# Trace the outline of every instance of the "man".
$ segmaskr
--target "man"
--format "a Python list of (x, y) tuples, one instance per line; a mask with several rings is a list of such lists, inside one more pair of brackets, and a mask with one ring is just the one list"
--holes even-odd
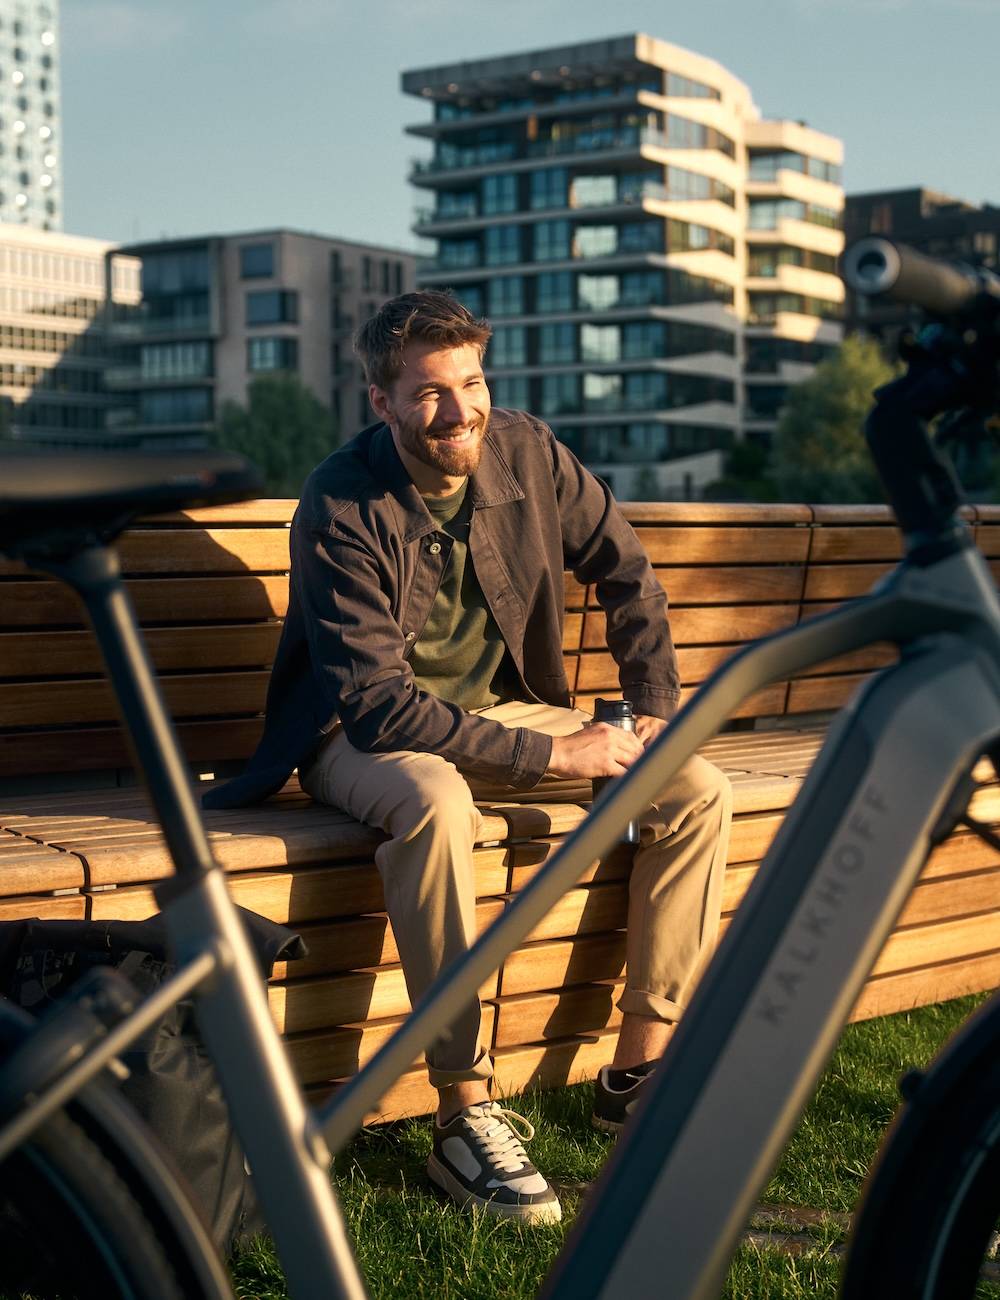
[[(356, 340), (379, 421), (325, 460), (308, 479), (291, 531), (291, 599), (268, 695), (264, 738), (245, 775), (205, 800), (218, 807), (262, 799), (281, 785), (297, 765), (304, 790), (389, 835), (374, 854), (410, 995), (413, 1000), (475, 938), (473, 850), (481, 820), (473, 795), (482, 782), (527, 792), (544, 776), (580, 780), (621, 775), (659, 734), (678, 705), (678, 677), (661, 588), (637, 539), (603, 484), (584, 469), (543, 423), (526, 413), (492, 410), (481, 362), (491, 330), (446, 293), (426, 290), (392, 299), (362, 327)], [(697, 756), (686, 765), (647, 820), (631, 876), (623, 1020), (614, 1061), (598, 1077), (595, 1124), (617, 1132), (662, 1051), (716, 937), (731, 801), (727, 779)], [(460, 1203), (532, 1222), (559, 1219), (559, 1200), (527, 1156), (506, 1112), (489, 1100), (490, 1056), (480, 1037), (480, 1005), (474, 997), (447, 1036), (427, 1050), (429, 1076), (440, 1097), (428, 1175)], [(563, 569), (596, 586), (624, 696), (636, 707), (635, 735), (571, 710), (562, 657)]]

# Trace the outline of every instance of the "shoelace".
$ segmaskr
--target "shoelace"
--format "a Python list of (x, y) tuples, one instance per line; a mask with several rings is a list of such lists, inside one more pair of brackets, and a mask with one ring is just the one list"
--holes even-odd
[[(522, 1145), (534, 1137), (535, 1129), (525, 1118), (493, 1102), (486, 1106), (468, 1108), (463, 1117), (492, 1163), (505, 1173), (515, 1173), (529, 1163), (527, 1155)], [(478, 1111), (479, 1115), (468, 1113)], [(517, 1125), (522, 1125), (523, 1129), (519, 1130)]]

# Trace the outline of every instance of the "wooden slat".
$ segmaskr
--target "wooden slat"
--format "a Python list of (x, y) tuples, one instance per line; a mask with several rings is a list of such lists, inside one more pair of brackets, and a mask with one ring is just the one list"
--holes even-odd
[(876, 564), (861, 563), (856, 565), (810, 565), (806, 577), (804, 595), (804, 601), (837, 602), (867, 594), (876, 582), (885, 576), (893, 567), (890, 563)]
[[(749, 606), (767, 603), (785, 603), (798, 601), (806, 571), (803, 565), (784, 564), (770, 567), (753, 567), (723, 566), (707, 561), (700, 566), (687, 568), (664, 566), (655, 568), (655, 575), (668, 596), (671, 606), (730, 604), (738, 603)], [(589, 599), (592, 606), (597, 606), (596, 593), (592, 591)]]
[(810, 563), (822, 564), (848, 560), (865, 561), (898, 560), (902, 554), (900, 534), (895, 527), (872, 527), (851, 525), (843, 527), (831, 526), (815, 529), (813, 535)]
[(987, 557), (992, 558), (1000, 556), (1000, 525), (979, 525), (975, 530), (975, 540), (978, 547)]
[(211, 525), (232, 526), (242, 524), (268, 524), (289, 525), (299, 500), (291, 498), (260, 498), (244, 502), (195, 508), (179, 512), (150, 516), (139, 521), (140, 526), (155, 527), (170, 524)]
[[(15, 727), (55, 725), (69, 722), (96, 723), (111, 721), (117, 716), (112, 693), (105, 680), (95, 678), (60, 682), (0, 684), (0, 726)], [(257, 713), (263, 710), (269, 674), (266, 670), (187, 675), (159, 678), (169, 712), (175, 717)]]
[[(734, 646), (794, 625), (798, 614), (798, 602), (785, 606), (706, 606), (698, 608), (672, 608), (668, 616), (673, 643), (678, 647), (719, 643)], [(603, 649), (606, 645), (606, 621), (602, 610), (588, 610), (581, 644), (584, 649)]]
[(806, 528), (761, 527), (749, 529), (744, 527), (664, 527), (654, 528), (638, 527), (636, 533), (653, 564), (720, 564), (801, 563), (805, 561), (809, 545), (810, 530)]
[(600, 1032), (620, 1024), (621, 1014), (614, 1004), (623, 986), (623, 981), (606, 981), (545, 992), (514, 995), (499, 998), (496, 1004), (495, 1046), (499, 1048), (586, 1033)]
[(970, 994), (991, 991), (1000, 985), (1000, 951), (987, 954), (956, 958), (936, 964), (874, 977), (868, 980), (850, 1016), (851, 1022), (895, 1013)]
[(588, 936), (573, 940), (543, 940), (522, 947), (507, 957), (502, 968), (499, 993), (505, 994), (532, 992), (557, 988), (567, 985), (616, 979), (623, 973), (625, 962), (625, 932), (617, 932)]
[(867, 678), (867, 674), (848, 674), (844, 676), (800, 678), (791, 682), (789, 688), (787, 712), (791, 714), (828, 710), (840, 708), (851, 698), (856, 690)]
[(633, 502), (619, 503), (625, 518), (635, 527), (655, 524), (664, 525), (743, 524), (758, 527), (768, 524), (809, 524), (814, 516), (811, 506), (791, 503), (719, 503), (703, 502)]
[(4, 922), (34, 918), (45, 920), (73, 920), (82, 921), (86, 919), (85, 900), (80, 894), (47, 898), (36, 897), (32, 898), (0, 899), (0, 922)]
[[(677, 653), (678, 667), (682, 684), (686, 685), (700, 683), (723, 663), (731, 657), (736, 647), (730, 645), (687, 648), (680, 648)], [(577, 679), (577, 690), (585, 692), (618, 687), (619, 680), (618, 667), (611, 655), (606, 652), (589, 651), (581, 654)]]
[[(777, 716), (785, 712), (786, 687), (780, 683), (765, 688), (755, 693), (742, 703), (732, 712), (731, 717), (736, 718)], [(594, 702), (599, 695), (608, 698), (620, 698), (621, 692), (608, 687), (598, 691), (578, 692), (574, 698), (574, 706), (589, 713), (593, 713)], [(696, 688), (692, 686), (681, 690), (681, 704), (685, 703), (694, 695)]]
[[(16, 778), (37, 774), (67, 774), (131, 766), (131, 756), (123, 735), (118, 726), (0, 735), (0, 777)], [(246, 759), (255, 749), (262, 730), (262, 718), (246, 719), (217, 719), (210, 722), (179, 721), (175, 729), (183, 751), (190, 761), (197, 762)]]
[[(285, 576), (232, 574), (226, 577), (206, 577), (127, 579), (125, 585), (140, 622), (208, 622), (284, 618), (288, 603), (288, 580)], [(0, 620), (4, 627), (52, 626), (85, 627), (82, 607), (74, 593), (63, 584), (54, 581), (28, 579), (0, 583)]]
[[(364, 1066), (405, 1021), (405, 1017), (394, 1017), (383, 1020), (341, 1026), (331, 1031), (296, 1034), (285, 1041), (297, 1076), (302, 1083), (311, 1084), (348, 1077)], [(495, 1010), (493, 1003), (485, 1002), (482, 1008), (480, 1041), (487, 1044), (493, 1039)], [(420, 1068), (420, 1062), (415, 1062), (412, 1069)]]
[[(159, 670), (183, 670), (227, 669), (268, 666), (272, 663), (281, 631), (280, 623), (260, 623), (212, 627), (153, 628), (146, 631), (145, 640), (155, 667)], [(84, 631), (32, 632), (0, 634), (0, 676), (26, 678), (103, 673), (103, 662), (92, 634)]]

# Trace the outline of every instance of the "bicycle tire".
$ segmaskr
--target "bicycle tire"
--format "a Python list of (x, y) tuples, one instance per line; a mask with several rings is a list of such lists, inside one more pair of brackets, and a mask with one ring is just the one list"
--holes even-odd
[[(0, 1164), (0, 1300), (27, 1292), (33, 1297), (53, 1296), (100, 1300), (233, 1300), (230, 1283), (204, 1223), (152, 1135), (114, 1089), (95, 1081), (43, 1124)], [(0, 1066), (4, 1049), (31, 1032), (32, 1019), (0, 999)]]
[(840, 1289), (841, 1300), (870, 1300), (875, 1296), (892, 1296), (894, 1300), (970, 1300), (977, 1293), (984, 1261), (1000, 1217), (1000, 1002), (995, 997), (958, 1035), (923, 1075), (915, 1073), (902, 1080), (903, 1102), (870, 1175), (851, 1237)]
[(140, 1203), (85, 1130), (64, 1113), (57, 1113), (0, 1166), (0, 1209), (2, 1253), (1, 1280), (6, 1289), (38, 1296), (78, 1296), (82, 1300), (101, 1297), (117, 1300), (185, 1300), (181, 1283)]

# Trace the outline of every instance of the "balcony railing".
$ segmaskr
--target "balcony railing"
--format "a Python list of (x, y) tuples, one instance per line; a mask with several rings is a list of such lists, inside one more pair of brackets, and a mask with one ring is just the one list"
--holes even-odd
[(501, 162), (633, 149), (643, 145), (652, 145), (665, 148), (673, 146), (665, 133), (655, 128), (626, 127), (618, 129), (599, 129), (555, 139), (527, 142), (526, 146), (513, 142), (494, 143), (455, 151), (446, 156), (412, 160), (413, 174), (418, 175), (438, 173), (492, 165)]

